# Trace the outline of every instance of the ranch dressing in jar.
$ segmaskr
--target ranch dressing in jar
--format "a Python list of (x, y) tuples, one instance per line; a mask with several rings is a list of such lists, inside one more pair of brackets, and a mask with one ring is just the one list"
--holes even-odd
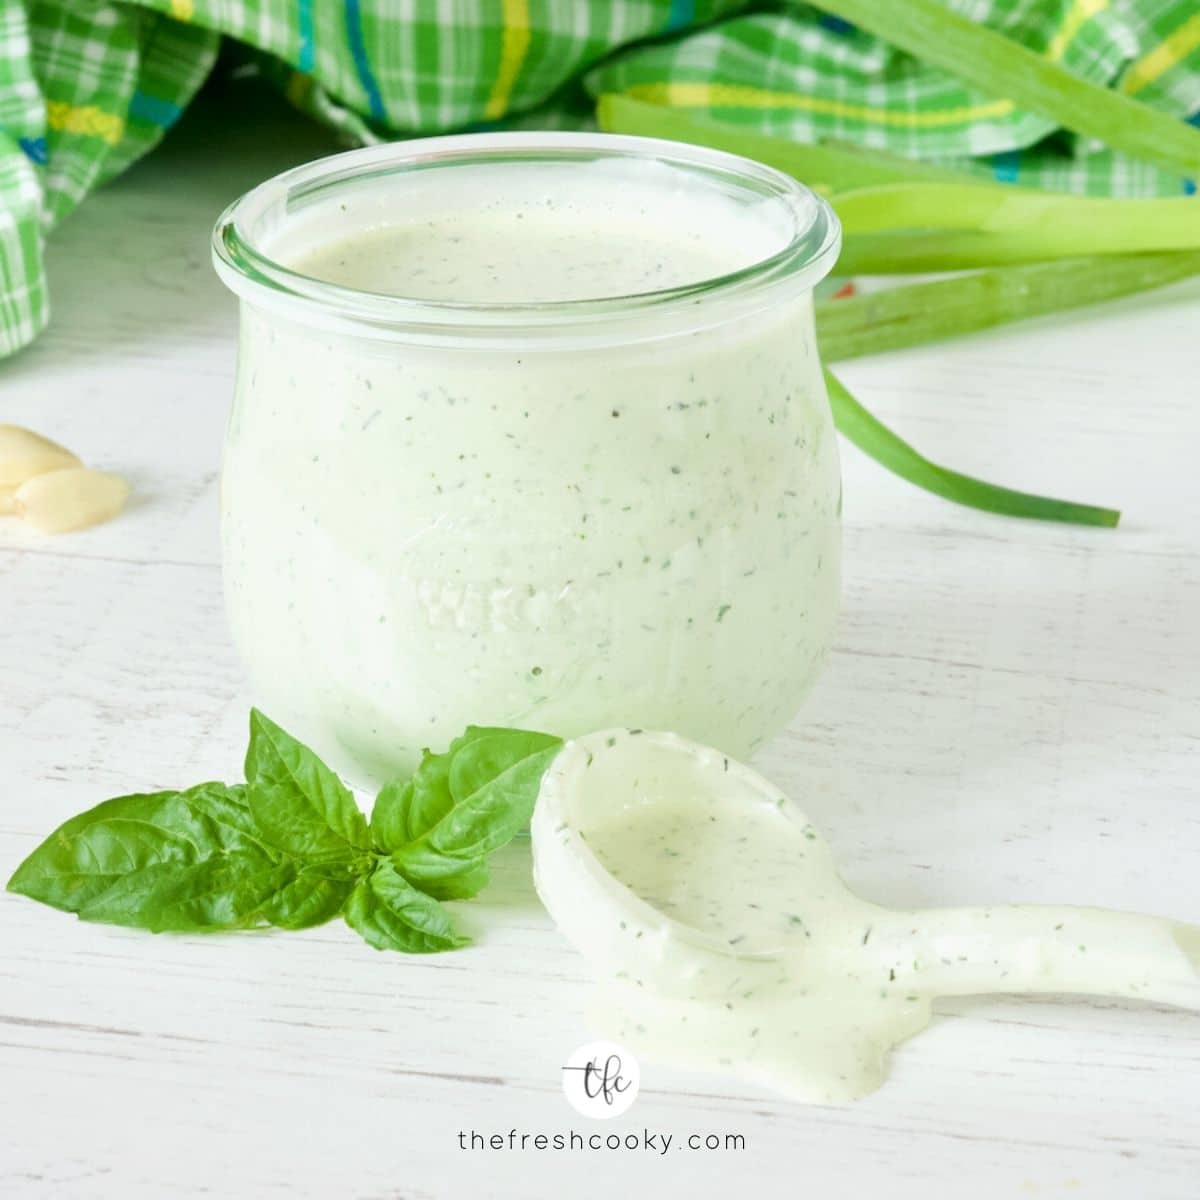
[(744, 757), (789, 720), (812, 681), (831, 636), (838, 599), (839, 488), (836, 445), (814, 340), (811, 291), (837, 256), (837, 225), (825, 203), (786, 176), (732, 155), (648, 139), (543, 133), (470, 135), (371, 148), (311, 164), (264, 184), (229, 209), (214, 235), (217, 270), (243, 300), (237, 391), (228, 430), (221, 494), (229, 620), (263, 706), (356, 780), (377, 782), (410, 768), (423, 746), (442, 747), (468, 723), (533, 727), (569, 736), (613, 724), (671, 728)]

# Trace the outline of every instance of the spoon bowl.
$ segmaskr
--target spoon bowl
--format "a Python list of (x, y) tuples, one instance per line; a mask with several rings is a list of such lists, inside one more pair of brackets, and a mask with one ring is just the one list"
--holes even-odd
[(715, 813), (733, 795), (745, 822), (765, 838), (791, 843), (795, 857), (785, 867), (803, 865), (805, 886), (815, 895), (868, 909), (839, 880), (828, 849), (796, 805), (762, 776), (720, 752), (669, 733), (617, 730), (602, 731), (567, 743), (545, 774), (531, 826), (535, 887), (561, 930), (603, 975), (685, 998), (720, 995), (740, 972), (764, 981), (780, 979), (787, 958), (810, 953), (814, 932), (801, 913), (774, 914), (741, 906), (730, 896), (714, 909), (703, 889), (692, 888), (690, 875), (712, 869), (710, 860), (727, 854), (735, 868), (748, 850), (738, 831), (723, 845), (728, 829)]

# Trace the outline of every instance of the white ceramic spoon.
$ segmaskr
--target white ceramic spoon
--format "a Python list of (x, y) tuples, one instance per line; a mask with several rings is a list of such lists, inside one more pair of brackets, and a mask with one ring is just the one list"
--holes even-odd
[(854, 1099), (882, 1083), (888, 1050), (929, 1023), (934, 997), (986, 993), (1078, 993), (1142, 999), (1200, 1011), (1200, 927), (1143, 915), (1053, 905), (892, 911), (861, 899), (841, 882), (826, 845), (795, 804), (759, 774), (715, 751), (670, 734), (607, 730), (567, 743), (544, 777), (531, 827), (535, 885), (551, 916), (594, 969), (603, 986), (591, 1020), (598, 1030), (651, 1059), (726, 1070), (767, 1084), (797, 1098), (831, 1104)]

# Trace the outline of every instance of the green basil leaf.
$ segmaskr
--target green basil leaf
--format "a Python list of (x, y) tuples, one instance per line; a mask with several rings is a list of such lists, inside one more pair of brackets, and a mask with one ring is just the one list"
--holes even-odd
[(464, 944), (439, 900), (473, 897), (488, 881), (487, 856), (529, 821), (542, 774), (562, 743), (555, 737), (521, 731), (471, 727), (441, 756), (427, 753), (412, 780), (382, 790), (369, 828), (348, 790), (319, 758), (260, 713), (252, 711), (245, 785), (202, 784), (187, 791), (132, 795), (108, 801), (67, 821), (23, 862), (8, 883), (9, 889), (92, 920), (162, 931), (206, 931), (270, 925), (295, 929), (319, 924), (339, 913), (374, 946), (423, 953)]
[(248, 803), (246, 786), (208, 783), (191, 788), (183, 794), (189, 808), (198, 817), (207, 817), (223, 845), (232, 849), (252, 844), (263, 847), (269, 846), (253, 817)]
[(519, 824), (528, 823), (544, 766), (537, 770), (521, 770), (547, 751), (557, 752), (563, 743), (560, 738), (539, 732), (471, 727), (464, 736), (452, 744), (450, 758), (450, 791), (457, 806), (479, 797), (485, 789), (507, 789), (514, 796), (532, 780), (535, 786), (520, 798), (520, 808), (528, 801), (527, 810)]
[(464, 858), (441, 855), (427, 848), (422, 852), (412, 852), (398, 867), (412, 883), (429, 895), (440, 900), (471, 899), (486, 887), (490, 878), (486, 857)]
[(268, 844), (255, 825), (244, 787), (207, 783), (185, 791), (134, 795), (109, 800), (65, 823), (22, 863), (9, 882), (9, 889), (79, 915), (81, 919), (145, 928), (154, 931), (202, 931), (243, 928), (270, 923), (289, 928), (304, 927), (337, 915), (352, 889), (361, 861), (338, 868), (309, 868)]
[(387, 852), (392, 846), (404, 844), (409, 839), (407, 829), (407, 817), (412, 804), (412, 778), (405, 780), (397, 779), (385, 785), (376, 796), (370, 817), (369, 826), (373, 844), (378, 851)]
[(346, 904), (344, 914), (347, 924), (377, 950), (395, 950), (411, 953), (429, 953), (457, 948), (470, 940), (457, 933), (447, 912), (436, 900), (413, 887), (386, 860), (366, 879), (359, 882)]
[(67, 911), (78, 912), (121, 880), (152, 867), (182, 868), (196, 865), (214, 854), (259, 847), (252, 835), (242, 789), (209, 782), (186, 791), (131, 795), (108, 800), (66, 821), (21, 864), (8, 883), (8, 889)]
[(489, 730), (452, 744), (444, 757), (448, 760), (445, 786), (450, 796), (439, 817), (408, 844), (393, 848), (392, 860), (399, 870), (415, 882), (448, 873), (444, 859), (479, 859), (508, 842), (530, 819), (543, 773), (562, 745), (559, 739), (538, 732)]
[[(449, 785), (449, 754), (435, 756), (426, 751), (416, 777), (388, 784), (378, 794), (371, 816), (370, 829), (376, 846), (383, 853), (404, 848), (433, 825), (454, 806)], [(486, 863), (482, 857), (445, 856), (427, 848), (420, 855), (410, 853), (410, 881), (437, 899), (465, 899), (474, 896), (487, 884), (489, 876)]]
[(385, 853), (413, 840), (438, 820), (452, 806), (448, 778), (449, 764), (447, 755), (433, 755), (427, 749), (414, 777), (389, 783), (377, 795), (371, 814), (370, 829), (375, 847)]
[[(440, 821), (454, 805), (449, 776), (452, 762), (465, 747), (480, 739), (498, 735), (521, 734), (508, 729), (471, 726), (452, 743), (446, 753), (434, 754), (426, 748), (416, 772), (410, 779), (394, 781), (383, 788), (376, 799), (371, 816), (371, 830), (376, 846), (383, 851), (392, 851), (417, 839)], [(546, 735), (534, 734), (537, 739)]]
[(488, 883), (486, 856), (509, 840), (529, 821), (544, 771), (561, 746), (561, 739), (537, 732), (471, 726), (442, 754), (426, 753), (412, 780), (385, 787), (377, 798), (370, 825), (377, 848), (391, 852), (393, 866), (411, 882), (438, 899), (464, 899), (475, 895)]
[(303, 929), (322, 924), (336, 916), (342, 911), (357, 882), (356, 875), (348, 871), (343, 878), (331, 877), (320, 869), (303, 868), (266, 900), (261, 909), (261, 916), (272, 925), (284, 929)]
[(247, 798), (254, 821), (271, 844), (289, 853), (315, 862), (347, 860), (358, 857), (371, 848), (366, 821), (346, 786), (312, 751), (297, 741), (255, 708), (250, 719), (250, 742), (246, 758)]
[(258, 848), (217, 854), (192, 864), (160, 863), (121, 877), (110, 887), (82, 907), (78, 914), (81, 919), (142, 928), (153, 931), (198, 932), (247, 928), (264, 923), (262, 906), (285, 885), (295, 869)]

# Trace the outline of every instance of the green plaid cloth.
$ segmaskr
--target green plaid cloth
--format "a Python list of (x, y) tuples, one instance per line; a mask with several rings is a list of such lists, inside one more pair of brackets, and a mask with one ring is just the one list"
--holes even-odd
[[(590, 121), (590, 97), (613, 91), (799, 140), (837, 139), (964, 166), (1002, 180), (1097, 194), (1150, 195), (1194, 190), (1191, 183), (1075, 138), (1001, 98), (981, 94), (811, 7), (796, 3), (752, 4), (728, 0), (2, 0), (0, 18), (0, 354), (11, 353), (35, 337), (50, 314), (41, 253), (46, 235), (89, 191), (122, 170), (159, 141), (212, 71), (223, 37), (238, 42), (295, 105), (356, 141), (511, 124), (563, 127)], [(1123, 90), (1184, 119), (1200, 122), (1200, 11), (1195, 0), (947, 0), (948, 7), (1001, 31), (1094, 82)]]

